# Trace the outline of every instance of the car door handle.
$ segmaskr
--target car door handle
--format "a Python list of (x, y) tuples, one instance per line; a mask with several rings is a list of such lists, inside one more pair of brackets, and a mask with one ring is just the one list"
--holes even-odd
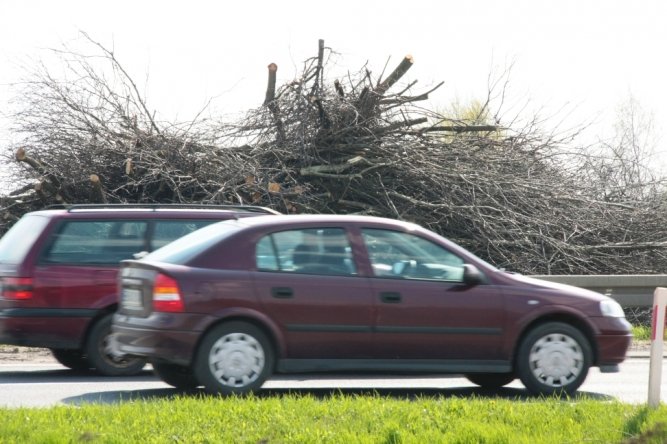
[(292, 288), (286, 287), (274, 287), (271, 289), (272, 295), (275, 298), (279, 298), (283, 299), (292, 298), (293, 296), (293, 292)]
[(380, 294), (380, 298), (382, 302), (389, 303), (400, 303), (401, 301), (401, 294), (397, 292), (381, 292)]

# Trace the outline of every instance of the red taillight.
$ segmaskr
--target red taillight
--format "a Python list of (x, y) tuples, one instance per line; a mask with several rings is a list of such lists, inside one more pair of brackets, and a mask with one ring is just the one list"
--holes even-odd
[(182, 312), (184, 308), (178, 284), (173, 278), (162, 274), (158, 274), (155, 279), (153, 289), (153, 308), (155, 311), (166, 312)]
[(6, 277), (2, 278), (0, 286), (2, 290), (1, 296), (5, 299), (12, 300), (25, 300), (33, 298), (33, 278), (23, 278), (25, 277), (15, 278)]

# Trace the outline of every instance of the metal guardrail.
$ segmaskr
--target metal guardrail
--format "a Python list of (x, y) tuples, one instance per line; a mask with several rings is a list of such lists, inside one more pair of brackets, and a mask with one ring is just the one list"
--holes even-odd
[(657, 287), (667, 287), (667, 274), (659, 275), (534, 275), (529, 277), (559, 283), (571, 285), (587, 289), (608, 295), (618, 302), (624, 307), (650, 307), (653, 303), (653, 296), (654, 292)]

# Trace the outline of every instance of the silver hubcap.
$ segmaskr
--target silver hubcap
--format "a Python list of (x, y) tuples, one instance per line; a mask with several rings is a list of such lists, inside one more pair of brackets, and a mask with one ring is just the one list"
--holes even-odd
[(211, 372), (221, 384), (231, 387), (245, 387), (258, 379), (265, 365), (265, 358), (264, 351), (260, 343), (253, 337), (244, 333), (230, 333), (217, 340), (213, 345), (209, 353), (208, 361)]
[(532, 347), (529, 354), (529, 360), (530, 368), (535, 378), (543, 384), (556, 388), (565, 386), (575, 380), (581, 372), (584, 366), (584, 356), (581, 347), (577, 341), (567, 335), (559, 333), (553, 333), (540, 338)]

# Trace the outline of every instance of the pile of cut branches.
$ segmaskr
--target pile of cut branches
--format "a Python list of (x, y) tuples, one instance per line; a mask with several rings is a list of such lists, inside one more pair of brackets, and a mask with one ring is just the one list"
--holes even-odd
[(22, 109), (15, 117), (18, 132), (26, 136), (19, 150), (12, 149), (17, 190), (0, 200), (4, 229), (25, 212), (53, 203), (110, 202), (239, 203), (269, 206), (286, 213), (358, 213), (410, 220), (425, 226), (461, 244), (498, 266), (530, 274), (663, 273), (667, 268), (667, 207), (659, 192), (644, 194), (641, 200), (613, 200), (601, 194), (602, 187), (569, 160), (564, 164), (561, 150), (566, 138), (542, 133), (535, 120), (517, 129), (495, 122), (481, 125), (452, 120), (419, 105), (439, 86), (415, 92), (415, 82), (402, 81), (414, 62), (408, 55), (390, 72), (376, 75), (365, 68), (333, 81), (326, 76), (329, 51), (320, 40), (317, 56), (307, 60), (299, 77), (278, 88), (276, 84), (277, 65), (270, 64), (265, 102), (237, 122), (219, 123), (201, 119), (185, 124), (158, 122), (135, 84), (111, 52), (93, 42), (116, 74), (111, 84), (85, 57), (68, 53), (69, 80), (57, 80), (42, 68), (20, 97)]

